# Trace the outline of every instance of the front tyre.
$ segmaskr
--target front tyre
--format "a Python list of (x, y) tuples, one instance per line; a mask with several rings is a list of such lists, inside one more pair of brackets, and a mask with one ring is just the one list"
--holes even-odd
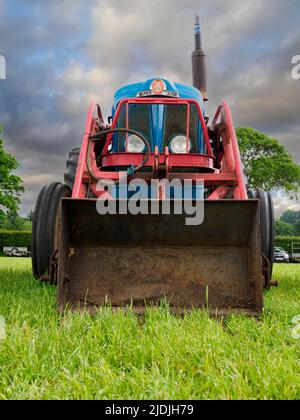
[(60, 203), (62, 198), (69, 197), (71, 196), (71, 191), (69, 187), (60, 183), (54, 183), (46, 186), (42, 189), (38, 197), (33, 219), (32, 246), (32, 268), (34, 276), (39, 279), (50, 273), (50, 262), (54, 252), (58, 245), (58, 231), (59, 221)]

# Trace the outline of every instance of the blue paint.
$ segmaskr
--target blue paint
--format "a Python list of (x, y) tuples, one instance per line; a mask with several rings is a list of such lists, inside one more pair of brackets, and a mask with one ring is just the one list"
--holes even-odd
[[(143, 133), (150, 142), (151, 144), (151, 150), (153, 153), (156, 145), (161, 153), (164, 151), (164, 140), (165, 118), (166, 110), (164, 105), (152, 104), (154, 105), (149, 105), (149, 125), (147, 133)], [(153, 81), (158, 78), (153, 78), (146, 81), (147, 82), (136, 83), (124, 86), (115, 92), (114, 103), (112, 112), (112, 116), (114, 117), (118, 106), (121, 101), (126, 99), (135, 98), (142, 92), (149, 90)], [(180, 99), (192, 99), (197, 101), (202, 109), (204, 115), (204, 103), (203, 98), (199, 90), (190, 86), (171, 82), (166, 79), (161, 79), (165, 83), (167, 91), (175, 92)], [(197, 152), (200, 153), (205, 153), (205, 148), (203, 134), (199, 118), (197, 124), (198, 139)], [(117, 135), (115, 135), (114, 139), (113, 152), (119, 152), (118, 148)], [(129, 128), (138, 129), (135, 127), (131, 127)]]
[(164, 124), (164, 118), (165, 112), (164, 114), (165, 109), (164, 105), (153, 105), (151, 106), (152, 122), (152, 133), (153, 143), (151, 146), (151, 151), (154, 152), (155, 147), (158, 146), (159, 150), (163, 150), (163, 139), (162, 132)]
[[(171, 187), (166, 189), (166, 200), (184, 200), (188, 201), (195, 200), (204, 200), (205, 196), (205, 191), (203, 186), (185, 186), (180, 187), (175, 185)], [(129, 185), (116, 185), (111, 192), (114, 199), (121, 199), (125, 200), (131, 198), (138, 193), (144, 194), (145, 190), (141, 191), (140, 186), (136, 186), (135, 191), (129, 190)], [(147, 185), (148, 192), (148, 196), (141, 196), (145, 199), (150, 198), (154, 200), (158, 197), (158, 193), (157, 186), (153, 183)]]
[(195, 27), (195, 34), (201, 34), (201, 25), (200, 24), (196, 24)]
[[(139, 93), (150, 89), (152, 82), (159, 78), (153, 78), (145, 82), (130, 84), (123, 87), (116, 91), (114, 98), (114, 102), (113, 111), (115, 111), (119, 103), (123, 100), (129, 98), (136, 98)], [(174, 92), (178, 94), (180, 98), (190, 99), (194, 99), (198, 101), (203, 106), (203, 98), (199, 90), (193, 87), (186, 85), (171, 82), (165, 79), (159, 79), (164, 81), (167, 90)]]

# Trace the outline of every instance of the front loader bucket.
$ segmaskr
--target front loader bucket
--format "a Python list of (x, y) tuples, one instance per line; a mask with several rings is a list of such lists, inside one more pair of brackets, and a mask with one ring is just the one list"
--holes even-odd
[(96, 200), (81, 200), (63, 199), (60, 235), (58, 297), (61, 307), (70, 307), (76, 309), (111, 304), (113, 308), (127, 308), (132, 305), (137, 312), (142, 312), (146, 305), (157, 304), (164, 299), (168, 302), (172, 312), (181, 313), (197, 308), (206, 308), (213, 314), (224, 315), (232, 313), (244, 313), (250, 315), (260, 315), (263, 307), (263, 290), (259, 225), (259, 200), (241, 201), (206, 201), (204, 223), (198, 226), (185, 226), (185, 215), (110, 215), (100, 216), (96, 210)]

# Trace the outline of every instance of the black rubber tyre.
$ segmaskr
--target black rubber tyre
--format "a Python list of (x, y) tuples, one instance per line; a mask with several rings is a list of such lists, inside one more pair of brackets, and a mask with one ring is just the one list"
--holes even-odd
[(80, 148), (74, 148), (69, 154), (69, 158), (66, 163), (66, 172), (64, 176), (64, 181), (66, 186), (67, 185), (71, 190), (72, 191), (74, 186), (77, 169), (79, 158), (80, 152)]
[[(69, 154), (69, 158), (66, 162), (66, 172), (64, 175), (64, 182), (70, 189), (72, 192), (74, 187), (77, 170), (79, 159), (81, 149), (78, 147), (79, 148), (74, 148)], [(90, 191), (88, 194), (89, 199), (90, 198), (94, 198), (94, 196)]]
[(265, 192), (260, 189), (248, 192), (249, 199), (260, 199), (260, 214), (261, 234), (262, 252), (268, 259), (270, 263), (271, 267), (271, 274), (272, 276), (274, 261), (275, 233), (275, 221), (273, 201), (270, 192)]
[(60, 183), (54, 183), (46, 186), (42, 189), (38, 197), (33, 219), (32, 248), (32, 268), (34, 276), (39, 279), (45, 274), (49, 273), (49, 268), (50, 260), (55, 248), (55, 232), (57, 225), (59, 210), (59, 205), (62, 198), (71, 196), (71, 191), (69, 187)]

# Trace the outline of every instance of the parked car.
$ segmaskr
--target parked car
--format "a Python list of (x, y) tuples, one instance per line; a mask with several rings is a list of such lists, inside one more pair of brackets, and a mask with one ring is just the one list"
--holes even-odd
[(282, 248), (278, 247), (276, 247), (274, 251), (274, 262), (279, 263), (289, 263), (290, 258), (288, 253)]
[(27, 248), (9, 247), (4, 247), (3, 252), (4, 250), (4, 254), (8, 257), (30, 257), (31, 255)]

